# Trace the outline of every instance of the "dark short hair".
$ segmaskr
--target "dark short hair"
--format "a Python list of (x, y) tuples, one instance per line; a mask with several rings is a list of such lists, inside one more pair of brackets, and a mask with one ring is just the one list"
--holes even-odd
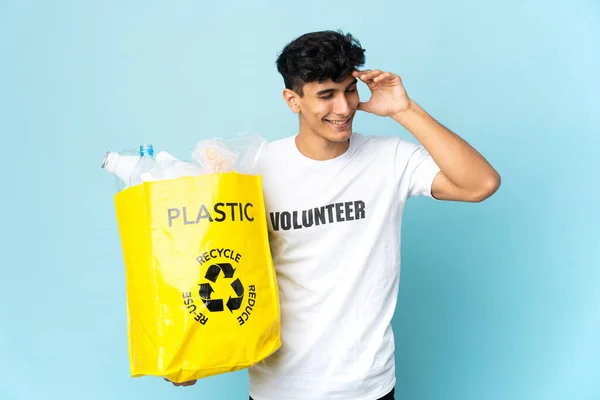
[(349, 33), (345, 34), (341, 32), (331, 31), (321, 31), (302, 35), (286, 45), (276, 61), (278, 71), (283, 77), (286, 88), (293, 90), (302, 96), (304, 84), (317, 81), (323, 82), (329, 79), (335, 82), (341, 82), (358, 67), (365, 64), (365, 50), (361, 47), (360, 42)]

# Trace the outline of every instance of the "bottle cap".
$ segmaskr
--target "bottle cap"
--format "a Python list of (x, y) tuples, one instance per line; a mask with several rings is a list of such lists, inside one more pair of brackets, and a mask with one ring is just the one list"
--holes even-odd
[(110, 172), (114, 172), (114, 162), (115, 156), (113, 152), (108, 151), (104, 156), (101, 167), (106, 170)]
[(153, 146), (150, 144), (142, 144), (140, 147), (140, 156), (153, 156), (154, 154)]

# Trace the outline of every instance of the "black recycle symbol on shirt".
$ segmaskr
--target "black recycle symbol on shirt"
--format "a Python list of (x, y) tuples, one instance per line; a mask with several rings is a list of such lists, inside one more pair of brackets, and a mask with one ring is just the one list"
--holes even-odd
[[(224, 311), (224, 299), (220, 298), (215, 299), (211, 298), (214, 291), (210, 283), (199, 284), (199, 293), (202, 300), (210, 312), (219, 312)], [(214, 283), (216, 283), (222, 270), (225, 279), (233, 279), (235, 270), (230, 263), (222, 263), (210, 265), (205, 275), (206, 279)], [(244, 292), (244, 288), (239, 278), (233, 281), (230, 285), (237, 297), (231, 297), (231, 294), (226, 303), (227, 308), (232, 312), (240, 308), (242, 303)]]

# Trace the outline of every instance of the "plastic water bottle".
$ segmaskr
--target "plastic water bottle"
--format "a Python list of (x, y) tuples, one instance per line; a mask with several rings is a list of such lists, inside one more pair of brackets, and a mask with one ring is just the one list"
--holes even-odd
[(104, 157), (102, 164), (102, 168), (109, 172), (114, 174), (118, 177), (117, 182), (117, 190), (122, 190), (129, 184), (131, 175), (140, 158), (139, 153), (140, 152), (128, 150), (121, 152), (107, 152)]
[(148, 144), (140, 145), (139, 159), (136, 165), (131, 174), (129, 182), (129, 187), (133, 186), (143, 183), (142, 175), (148, 172), (153, 169), (156, 164), (156, 161), (154, 157), (154, 153), (153, 146)]

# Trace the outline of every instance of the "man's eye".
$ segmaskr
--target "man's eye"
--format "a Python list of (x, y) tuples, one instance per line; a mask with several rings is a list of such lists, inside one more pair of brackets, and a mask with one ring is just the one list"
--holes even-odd
[(321, 99), (329, 99), (333, 98), (333, 94), (327, 94), (329, 95), (321, 96)]
[(347, 89), (347, 92), (352, 93), (350, 92), (354, 92), (358, 89), (356, 87), (352, 87), (352, 88)]

